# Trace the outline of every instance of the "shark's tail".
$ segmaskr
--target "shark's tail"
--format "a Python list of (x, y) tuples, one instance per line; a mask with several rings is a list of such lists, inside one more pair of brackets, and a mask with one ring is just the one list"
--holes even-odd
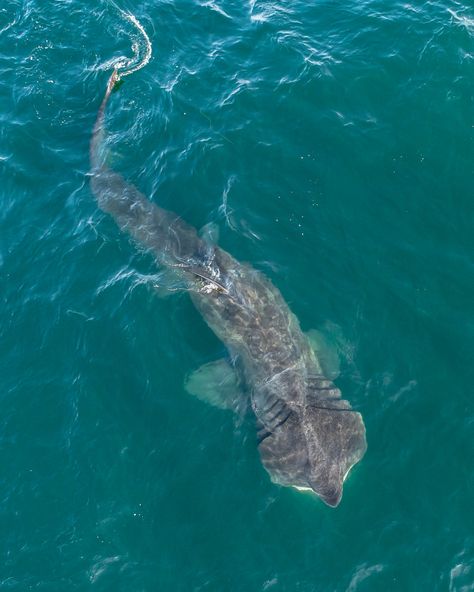
[(90, 147), (89, 151), (90, 157), (90, 164), (92, 172), (99, 170), (103, 164), (100, 155), (100, 148), (103, 143), (105, 131), (105, 127), (104, 123), (106, 107), (111, 94), (115, 86), (119, 82), (120, 78), (117, 70), (115, 68), (109, 79), (104, 97), (98, 111), (90, 142)]
[(177, 279), (184, 280), (184, 285), (190, 290), (195, 290), (206, 284), (223, 289), (213, 278), (214, 273), (210, 270), (214, 259), (213, 252), (208, 243), (200, 239), (195, 229), (174, 213), (152, 203), (132, 184), (127, 182), (121, 175), (111, 169), (106, 162), (106, 154), (102, 153), (106, 130), (105, 125), (105, 111), (112, 92), (120, 77), (115, 69), (108, 82), (105, 94), (98, 111), (90, 142), (90, 178), (91, 188), (100, 208), (112, 216), (120, 228), (130, 234), (136, 242), (154, 255), (158, 263), (173, 270)]
[(108, 82), (105, 94), (98, 111), (90, 142), (90, 161), (91, 169), (90, 176), (91, 188), (100, 208), (111, 215), (121, 229), (127, 232), (142, 246), (153, 253), (158, 261), (165, 266), (185, 271), (198, 266), (203, 257), (203, 243), (196, 233), (195, 229), (180, 219), (177, 215), (154, 204), (143, 195), (133, 184), (129, 183), (119, 174), (110, 168), (106, 162), (106, 155), (102, 154), (103, 144), (106, 131), (105, 124), (105, 110), (111, 94), (120, 76), (115, 69)]
[(90, 159), (91, 167), (93, 171), (101, 168), (101, 160), (100, 149), (103, 143), (105, 133), (104, 120), (106, 107), (111, 94), (119, 81), (125, 77), (141, 69), (148, 64), (152, 56), (152, 44), (144, 28), (134, 15), (125, 11), (118, 9), (122, 19), (132, 24), (134, 30), (131, 34), (132, 47), (134, 54), (131, 58), (121, 57), (113, 61), (114, 70), (107, 84), (106, 92), (98, 112), (90, 144)]

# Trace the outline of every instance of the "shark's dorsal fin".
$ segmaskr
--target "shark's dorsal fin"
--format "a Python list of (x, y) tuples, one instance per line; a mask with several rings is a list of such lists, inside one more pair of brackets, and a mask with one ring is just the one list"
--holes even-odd
[(201, 271), (196, 270), (191, 268), (191, 273), (203, 280), (210, 283), (213, 286), (208, 286), (212, 292), (212, 287), (222, 293), (228, 294), (228, 291), (226, 287), (218, 281)]

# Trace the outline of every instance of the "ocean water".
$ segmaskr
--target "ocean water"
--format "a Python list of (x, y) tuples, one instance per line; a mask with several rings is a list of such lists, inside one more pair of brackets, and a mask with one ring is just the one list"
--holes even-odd
[[(0, 387), (0, 585), (1, 591), (270, 592), (474, 591), (474, 412), (472, 403), (474, 372), (474, 229), (474, 8), (465, 0), (316, 2), (201, 0), (159, 1), (3, 0), (0, 6), (0, 269), (1, 291)], [(185, 393), (183, 381), (196, 368), (226, 353), (184, 294), (163, 294), (164, 282), (150, 255), (138, 249), (97, 206), (89, 186), (88, 142), (113, 61), (145, 48), (122, 10), (134, 14), (150, 38), (154, 53), (148, 65), (127, 78), (111, 99), (107, 112), (111, 164), (153, 200), (200, 228), (211, 222), (220, 227), (219, 245), (262, 271), (278, 286), (305, 329), (323, 328), (338, 344), (342, 364), (338, 387), (365, 419), (369, 451), (348, 477), (340, 506), (332, 510), (313, 496), (273, 485), (258, 458), (253, 421), (209, 406)]]

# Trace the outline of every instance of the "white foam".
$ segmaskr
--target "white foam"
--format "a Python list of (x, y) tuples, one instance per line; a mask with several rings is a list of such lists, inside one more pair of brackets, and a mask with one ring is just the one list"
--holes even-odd
[[(138, 36), (132, 36), (132, 49), (134, 54), (132, 58), (121, 57), (117, 60), (114, 61), (113, 65), (119, 72), (119, 77), (122, 78), (131, 74), (139, 70), (148, 64), (152, 56), (152, 47), (151, 42), (144, 28), (134, 15), (120, 10), (121, 15), (135, 26), (139, 34)], [(140, 60), (140, 54), (144, 55)]]

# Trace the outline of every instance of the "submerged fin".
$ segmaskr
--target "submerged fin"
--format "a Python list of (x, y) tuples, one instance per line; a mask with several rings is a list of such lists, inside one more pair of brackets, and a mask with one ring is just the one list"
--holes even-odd
[(213, 222), (209, 222), (200, 229), (199, 235), (206, 243), (214, 245), (218, 243), (219, 237), (219, 227), (217, 223)]
[(310, 344), (319, 362), (324, 375), (328, 378), (334, 380), (340, 375), (340, 359), (336, 343), (327, 336), (318, 330), (312, 329), (306, 333), (310, 343)]
[(204, 365), (191, 374), (187, 379), (185, 383), (185, 387), (186, 391), (203, 401), (221, 409), (230, 409), (236, 411), (243, 396), (235, 370), (227, 360), (222, 359)]

